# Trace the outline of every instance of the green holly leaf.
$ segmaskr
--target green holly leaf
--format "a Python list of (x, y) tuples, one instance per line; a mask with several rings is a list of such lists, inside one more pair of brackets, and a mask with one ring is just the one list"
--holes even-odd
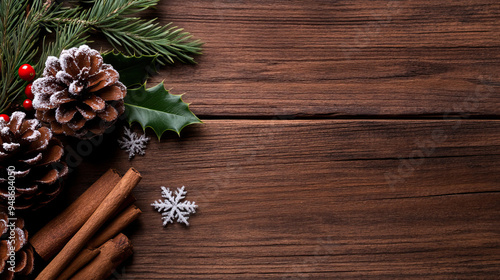
[(125, 114), (129, 123), (138, 122), (144, 130), (148, 127), (152, 128), (156, 134), (159, 140), (164, 132), (168, 130), (175, 131), (179, 136), (182, 129), (189, 125), (197, 123), (203, 123), (189, 110), (189, 104), (183, 102), (180, 95), (172, 95), (169, 91), (165, 89), (163, 82), (152, 88), (146, 89), (145, 84), (136, 89), (129, 89), (125, 98)]
[(157, 72), (156, 67), (156, 61), (159, 55), (127, 56), (120, 52), (119, 53), (115, 53), (113, 51), (102, 54), (104, 63), (111, 64), (115, 70), (119, 72), (120, 76), (120, 80), (125, 86), (130, 87), (136, 86), (137, 87), (141, 85), (153, 74)]

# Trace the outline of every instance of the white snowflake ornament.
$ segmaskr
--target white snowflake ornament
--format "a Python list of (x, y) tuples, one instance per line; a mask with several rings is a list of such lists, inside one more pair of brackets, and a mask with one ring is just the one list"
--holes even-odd
[(189, 226), (188, 220), (190, 214), (196, 213), (196, 209), (198, 206), (193, 202), (187, 201), (179, 202), (184, 199), (187, 192), (184, 187), (176, 189), (174, 196), (171, 190), (162, 186), (162, 196), (166, 200), (158, 200), (151, 204), (158, 212), (162, 213), (163, 226), (165, 226), (169, 223), (174, 223), (174, 218), (177, 218), (177, 222), (182, 223)]
[(139, 136), (138, 134), (125, 127), (124, 136), (120, 139), (118, 141), (119, 145), (121, 149), (125, 149), (129, 154), (129, 159), (133, 158), (136, 154), (145, 155), (146, 143), (151, 139), (147, 137), (144, 134)]

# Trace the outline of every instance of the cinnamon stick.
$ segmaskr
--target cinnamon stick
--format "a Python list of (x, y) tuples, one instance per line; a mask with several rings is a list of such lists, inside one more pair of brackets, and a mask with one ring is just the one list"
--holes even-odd
[(120, 176), (116, 170), (110, 170), (103, 175), (85, 192), (72, 204), (63, 212), (40, 230), (34, 236), (30, 238), (30, 243), (38, 254), (46, 261), (47, 261), (59, 252), (71, 238), (83, 225), (102, 202), (114, 187), (120, 181)]
[(134, 187), (137, 185), (141, 178), (140, 174), (132, 167), (122, 178), (112, 191), (107, 196), (76, 234), (70, 240), (59, 253), (38, 276), (35, 280), (54, 280), (65, 268), (99, 229), (116, 211), (129, 195)]
[(68, 279), (76, 273), (76, 272), (89, 263), (101, 253), (99, 252), (101, 252), (99, 248), (94, 248), (96, 249), (88, 250), (84, 249), (81, 253), (85, 252), (84, 254), (80, 254), (68, 267), (57, 279), (57, 280)]
[(87, 247), (80, 252), (71, 263), (61, 274), (56, 280), (64, 280), (68, 279), (80, 269), (88, 263), (99, 254), (100, 250), (97, 248), (118, 234), (131, 223), (139, 217), (142, 212), (136, 205), (132, 205), (121, 213), (118, 217), (114, 219), (112, 223), (108, 225), (105, 229), (100, 231), (94, 238), (88, 242)]
[(132, 255), (132, 245), (129, 239), (124, 234), (120, 234), (112, 240), (110, 240), (100, 247), (100, 254), (91, 262), (70, 279), (73, 280), (98, 280), (107, 279), (122, 262)]
[(136, 205), (132, 205), (126, 209), (114, 220), (104, 229), (97, 234), (94, 238), (88, 242), (87, 248), (98, 248), (110, 239), (114, 237), (123, 230), (130, 224), (138, 218), (142, 212)]

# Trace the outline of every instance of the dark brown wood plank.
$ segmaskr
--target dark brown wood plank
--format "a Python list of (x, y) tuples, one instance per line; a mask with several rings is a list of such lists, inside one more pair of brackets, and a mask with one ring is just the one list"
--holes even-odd
[[(69, 183), (70, 198), (81, 192), (109, 168), (118, 168), (122, 173), (132, 166), (139, 169), (145, 177), (134, 192), (138, 200), (137, 204), (144, 212), (136, 228), (128, 232), (135, 246), (135, 258), (121, 271), (123, 279), (336, 279), (497, 279), (500, 272), (500, 148), (500, 121), (463, 120), (435, 121), (257, 120), (253, 121), (219, 120), (189, 128), (181, 139), (167, 138), (160, 143), (154, 140), (149, 145), (146, 155), (132, 160), (111, 141), (99, 149), (95, 158), (89, 158), (80, 165)], [(159, 198), (161, 185), (174, 188), (186, 185), (189, 200), (196, 201), (200, 207), (198, 213), (191, 217), (189, 229), (177, 224), (162, 228), (159, 214), (150, 207), (150, 203)], [(390, 183), (386, 177), (387, 173), (400, 176), (400, 180)]]
[[(356, 1), (309, 1), (299, 0), (255, 1), (196, 0), (190, 1), (171, 0), (160, 2), (158, 10), (150, 14), (165, 23), (172, 21), (206, 43), (204, 55), (198, 58), (199, 65), (188, 67), (174, 67), (166, 69), (153, 79), (154, 84), (164, 79), (174, 93), (186, 93), (185, 100), (192, 103), (193, 111), (202, 116), (266, 116), (284, 115), (313, 116), (343, 116), (366, 115), (370, 116), (439, 115), (445, 112), (469, 112), (475, 115), (499, 115), (500, 55), (500, 4), (497, 0), (383, 1), (362, 0)], [(462, 102), (475, 99), (475, 106), (471, 109), (461, 107)]]

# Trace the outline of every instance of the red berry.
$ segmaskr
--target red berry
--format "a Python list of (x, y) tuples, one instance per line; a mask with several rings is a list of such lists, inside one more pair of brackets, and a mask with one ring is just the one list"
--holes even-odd
[(35, 77), (35, 72), (34, 68), (30, 65), (29, 64), (25, 64), (21, 66), (18, 71), (18, 74), (20, 78), (26, 81), (30, 81), (34, 79)]
[(4, 119), (5, 122), (8, 123), (10, 119), (8, 115), (4, 114), (0, 114), (0, 118)]
[(27, 98), (32, 100), (34, 97), (32, 91), (32, 85), (31, 83), (27, 85), (24, 92), (25, 92), (25, 93), (27, 97)]
[(25, 101), (24, 99), (23, 106), (26, 111), (30, 111), (33, 110), (32, 101), (30, 99), (26, 99)]

